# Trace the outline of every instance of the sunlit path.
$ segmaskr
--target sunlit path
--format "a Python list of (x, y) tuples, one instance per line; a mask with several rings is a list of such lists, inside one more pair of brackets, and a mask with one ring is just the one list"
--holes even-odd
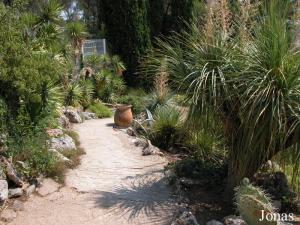
[(130, 144), (128, 137), (121, 132), (115, 131), (111, 125), (113, 119), (104, 119), (100, 120), (91, 120), (79, 125), (75, 125), (75, 130), (79, 133), (82, 146), (87, 153), (82, 158), (81, 164), (77, 169), (68, 171), (66, 179), (66, 186), (55, 192), (44, 197), (34, 196), (25, 203), (25, 210), (19, 213), (18, 217), (10, 224), (19, 225), (30, 225), (34, 224), (45, 225), (66, 225), (137, 224), (170, 224), (176, 214), (176, 210), (172, 195), (162, 175), (163, 166), (166, 165), (164, 159), (158, 156), (141, 156), (141, 151)]

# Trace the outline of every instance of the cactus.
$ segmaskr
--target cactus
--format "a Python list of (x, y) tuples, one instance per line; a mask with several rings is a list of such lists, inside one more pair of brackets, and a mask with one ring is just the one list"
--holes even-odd
[(265, 214), (271, 213), (274, 214), (276, 213), (276, 209), (272, 205), (271, 201), (268, 195), (261, 189), (250, 184), (249, 179), (245, 177), (242, 182), (242, 185), (235, 189), (236, 192), (235, 199), (238, 211), (248, 225), (275, 225), (278, 223), (275, 221), (265, 221), (267, 220), (261, 221), (259, 220), (262, 214), (262, 210), (264, 210)]

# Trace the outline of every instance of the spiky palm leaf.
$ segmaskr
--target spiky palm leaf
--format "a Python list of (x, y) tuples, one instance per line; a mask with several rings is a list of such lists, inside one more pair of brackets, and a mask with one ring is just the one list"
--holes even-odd
[(190, 118), (197, 119), (201, 115), (208, 117), (212, 115), (223, 122), (223, 131), (229, 150), (229, 176), (228, 189), (232, 189), (244, 176), (251, 177), (265, 161), (269, 159), (278, 152), (295, 145), (299, 142), (300, 122), (300, 81), (299, 77), (300, 73), (299, 66), (300, 62), (299, 53), (292, 51), (290, 39), (290, 28), (288, 24), (288, 17), (289, 1), (272, 0), (267, 2), (263, 9), (256, 27), (249, 35), (250, 39), (246, 45), (234, 36), (225, 39), (218, 31), (211, 36), (206, 36), (196, 25), (192, 25), (189, 31), (180, 35), (175, 35), (170, 39), (163, 41), (158, 41), (159, 48), (148, 57), (150, 67), (147, 72), (157, 73), (160, 67), (159, 61), (166, 63), (169, 76), (174, 88), (185, 93), (190, 104)]

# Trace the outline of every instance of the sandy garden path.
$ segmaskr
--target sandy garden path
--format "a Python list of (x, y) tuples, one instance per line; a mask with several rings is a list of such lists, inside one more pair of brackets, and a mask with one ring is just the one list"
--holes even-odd
[(93, 225), (148, 224), (170, 224), (176, 213), (176, 209), (171, 191), (167, 185), (162, 173), (163, 167), (167, 162), (161, 157), (157, 156), (142, 156), (139, 148), (133, 146), (125, 133), (113, 129), (112, 125), (113, 121), (110, 119), (90, 120), (82, 124), (75, 125), (74, 128), (79, 134), (81, 143), (86, 152), (82, 159), (81, 164), (78, 168), (68, 171), (66, 178), (66, 186), (60, 187), (51, 180), (46, 180), (42, 188), (25, 203), (23, 211), (19, 211), (17, 217), (9, 224), (14, 225)]

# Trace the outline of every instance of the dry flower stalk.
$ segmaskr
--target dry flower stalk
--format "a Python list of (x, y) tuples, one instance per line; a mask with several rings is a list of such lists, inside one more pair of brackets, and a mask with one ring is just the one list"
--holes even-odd
[(166, 63), (162, 63), (161, 67), (160, 67), (159, 71), (156, 76), (154, 82), (154, 87), (156, 92), (159, 97), (159, 98), (163, 98), (166, 94), (168, 90), (168, 73), (166, 71)]

